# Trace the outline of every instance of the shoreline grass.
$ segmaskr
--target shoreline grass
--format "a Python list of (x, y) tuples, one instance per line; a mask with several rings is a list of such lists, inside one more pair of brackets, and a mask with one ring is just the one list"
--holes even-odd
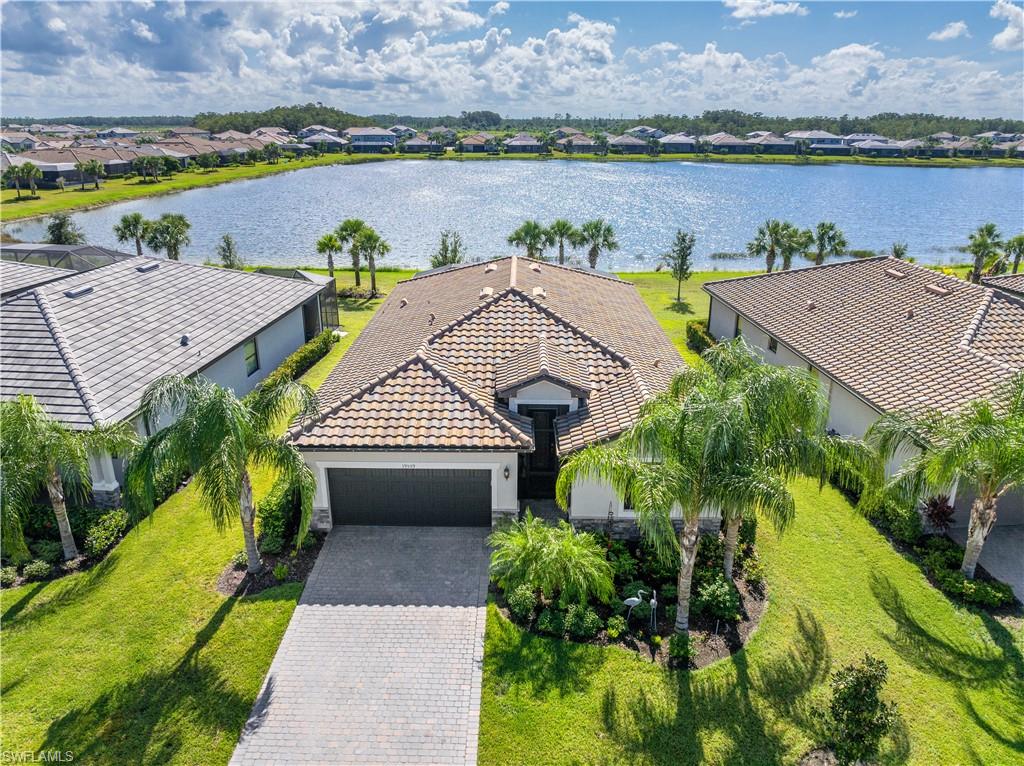
[(840, 157), (799, 157), (787, 155), (733, 155), (665, 154), (654, 157), (645, 155), (545, 154), (460, 154), (451, 152), (441, 156), (418, 154), (328, 154), (272, 164), (262, 162), (251, 165), (224, 166), (211, 171), (184, 171), (157, 182), (144, 182), (137, 178), (115, 178), (101, 182), (99, 190), (87, 183), (85, 189), (69, 184), (65, 191), (40, 189), (33, 199), (23, 189), (20, 201), (15, 189), (3, 189), (0, 195), (0, 224), (67, 211), (81, 211), (132, 200), (159, 196), (244, 180), (249, 180), (316, 167), (405, 160), (458, 162), (465, 161), (514, 161), (631, 162), (635, 163), (682, 162), (710, 164), (748, 164), (802, 166), (809, 167), (840, 164), (870, 166), (953, 168), (1000, 167), (1024, 168), (1024, 160), (958, 158), (936, 159)]

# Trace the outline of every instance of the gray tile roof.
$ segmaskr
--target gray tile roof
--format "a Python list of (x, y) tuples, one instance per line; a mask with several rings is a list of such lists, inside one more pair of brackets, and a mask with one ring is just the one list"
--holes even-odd
[(0, 294), (5, 297), (42, 284), (66, 277), (75, 273), (69, 270), (47, 266), (6, 260), (0, 260)]
[(953, 412), (967, 402), (990, 395), (999, 384), (1024, 367), (1024, 300), (987, 286), (977, 285), (890, 257), (883, 257), (706, 283), (705, 290), (881, 411), (932, 408)]
[[(111, 422), (125, 419), (138, 410), (144, 388), (159, 376), (174, 372), (190, 374), (203, 369), (259, 331), (315, 295), (321, 286), (309, 282), (145, 257), (132, 257), (88, 272), (78, 273), (3, 300), (0, 333), (0, 398), (9, 399), (20, 393), (32, 394), (54, 416), (77, 428), (87, 428), (98, 421)], [(187, 346), (180, 343), (183, 335), (190, 336)]]
[(982, 277), (982, 283), (988, 286), (997, 288), (1003, 291), (1017, 294), (1024, 297), (1024, 272), (1014, 274), (1005, 274), (1000, 276)]

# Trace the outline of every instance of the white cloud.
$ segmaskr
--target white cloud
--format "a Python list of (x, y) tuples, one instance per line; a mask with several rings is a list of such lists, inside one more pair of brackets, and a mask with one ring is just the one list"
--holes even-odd
[(990, 10), (990, 17), (1006, 20), (1007, 24), (1004, 30), (995, 35), (991, 42), (992, 46), (999, 50), (1019, 50), (1024, 49), (1024, 8), (1006, 0), (997, 0)]
[(843, 20), (853, 18), (857, 16), (858, 12), (857, 10), (848, 11), (846, 10), (840, 10), (833, 13), (834, 17)]
[(804, 16), (808, 14), (808, 9), (797, 2), (776, 2), (772, 0), (723, 0), (725, 7), (732, 9), (731, 17), (742, 19), (750, 19), (792, 14)]
[(489, 8), (487, 15), (489, 19), (504, 14), (509, 10), (510, 4), (504, 0), (500, 0)]
[(150, 29), (146, 23), (135, 19), (131, 19), (130, 24), (133, 34), (138, 38), (147, 42), (156, 44), (160, 42), (160, 38)]
[(966, 22), (962, 21), (951, 22), (946, 25), (940, 30), (933, 32), (928, 35), (928, 39), (934, 41), (950, 41), (962, 37), (971, 38)]
[(46, 27), (52, 32), (59, 33), (67, 31), (67, 24), (61, 19), (57, 17), (53, 17), (46, 23)]

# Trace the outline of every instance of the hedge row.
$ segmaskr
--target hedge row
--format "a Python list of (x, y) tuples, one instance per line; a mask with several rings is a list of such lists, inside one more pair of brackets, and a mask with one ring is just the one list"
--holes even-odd
[(307, 371), (330, 351), (337, 339), (332, 330), (325, 330), (317, 336), (302, 346), (286, 358), (277, 369), (270, 373), (264, 381), (262, 385), (268, 385), (282, 379), (295, 380)]
[(715, 339), (710, 335), (707, 320), (690, 320), (686, 326), (686, 340), (688, 348), (699, 354), (716, 343)]

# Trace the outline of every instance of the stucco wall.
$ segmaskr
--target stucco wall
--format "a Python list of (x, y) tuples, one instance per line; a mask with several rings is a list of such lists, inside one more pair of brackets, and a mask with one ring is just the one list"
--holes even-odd
[[(633, 511), (624, 509), (624, 504), (609, 483), (589, 479), (576, 481), (573, 485), (569, 514), (572, 521), (606, 521), (610, 510), (615, 521), (623, 520), (632, 521), (636, 517)], [(717, 524), (720, 517), (716, 512), (705, 511), (701, 514), (702, 526), (706, 526), (705, 522)], [(681, 519), (681, 511), (677, 508), (672, 514), (672, 518)]]
[(576, 409), (578, 401), (568, 389), (546, 380), (542, 380), (521, 389), (510, 399), (509, 406), (514, 411), (519, 411), (515, 408), (521, 405), (568, 405), (571, 411)]
[(717, 340), (731, 339), (734, 335), (736, 317), (736, 313), (729, 307), (712, 297), (711, 299), (709, 319), (709, 333)]

